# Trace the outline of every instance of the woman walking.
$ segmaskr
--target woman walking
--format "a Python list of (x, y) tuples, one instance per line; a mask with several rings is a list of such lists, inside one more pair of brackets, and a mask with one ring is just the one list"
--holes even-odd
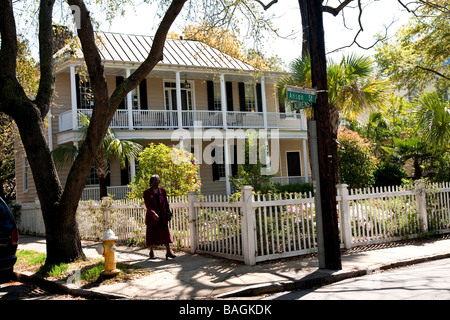
[(155, 258), (153, 250), (153, 245), (166, 245), (166, 259), (175, 257), (170, 250), (170, 245), (173, 241), (169, 230), (168, 223), (171, 217), (171, 213), (169, 208), (169, 204), (167, 198), (166, 190), (162, 188), (159, 188), (160, 179), (158, 175), (153, 175), (150, 179), (150, 188), (144, 191), (143, 195), (145, 203), (147, 209), (145, 218), (146, 230), (146, 244), (150, 249), (149, 255), (151, 259)]

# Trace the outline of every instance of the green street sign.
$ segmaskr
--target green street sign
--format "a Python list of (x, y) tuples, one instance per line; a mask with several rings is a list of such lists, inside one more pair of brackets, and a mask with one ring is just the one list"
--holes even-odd
[(291, 108), (292, 110), (296, 110), (310, 108), (312, 107), (312, 102), (298, 101), (293, 101), (292, 99), (291, 104)]
[(287, 98), (290, 100), (301, 101), (306, 102), (310, 102), (314, 103), (316, 99), (316, 96), (314, 95), (300, 93), (289, 91), (287, 93)]
[(315, 103), (316, 99), (316, 90), (311, 88), (298, 87), (292, 86), (287, 85), (286, 87), (287, 99), (291, 100), (294, 102), (304, 102)]

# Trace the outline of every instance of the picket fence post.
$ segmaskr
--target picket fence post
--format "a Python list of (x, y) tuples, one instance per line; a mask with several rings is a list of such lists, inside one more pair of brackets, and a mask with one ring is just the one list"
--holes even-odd
[(107, 231), (106, 230), (112, 227), (110, 219), (110, 212), (113, 199), (111, 197), (107, 196), (108, 197), (102, 197), (100, 203), (100, 209), (102, 213), (102, 223), (103, 231)]
[(190, 251), (191, 253), (195, 253), (198, 246), (198, 234), (197, 217), (196, 210), (194, 204), (197, 200), (197, 196), (194, 191), (193, 193), (192, 191), (187, 193), (188, 197), (188, 207), (189, 217), (190, 239)]
[(244, 263), (251, 266), (256, 264), (256, 218), (254, 212), (252, 203), (253, 201), (253, 187), (249, 186), (241, 186), (242, 222), (242, 238), (244, 259)]
[(417, 191), (416, 202), (416, 206), (418, 214), (419, 224), (421, 228), (421, 231), (424, 232), (428, 231), (427, 211), (426, 204), (426, 186), (424, 181), (422, 180), (416, 180), (415, 183), (415, 190)]
[(342, 232), (343, 242), (346, 249), (350, 249), (352, 246), (352, 233), (351, 226), (350, 209), (348, 197), (349, 193), (347, 184), (340, 184), (336, 186), (337, 188), (337, 195), (340, 196), (339, 212), (340, 216)]

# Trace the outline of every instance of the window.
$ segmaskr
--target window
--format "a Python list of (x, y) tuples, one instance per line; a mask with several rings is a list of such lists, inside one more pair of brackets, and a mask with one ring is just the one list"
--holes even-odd
[[(165, 92), (165, 106), (166, 110), (177, 110), (177, 102), (176, 87), (176, 83), (169, 81), (164, 82)], [(188, 82), (183, 82), (180, 84), (181, 90), (181, 100), (182, 110), (193, 110), (193, 93), (191, 89), (192, 85)]]
[(89, 79), (85, 78), (83, 80), (80, 76), (79, 87), (79, 92), (80, 98), (79, 96), (80, 104), (80, 109), (92, 109), (94, 105), (94, 100), (92, 90)]
[(245, 107), (247, 112), (252, 112), (257, 111), (256, 104), (256, 94), (255, 89), (256, 91), (255, 85), (251, 84), (245, 83)]
[(286, 151), (288, 176), (301, 176), (300, 156), (300, 151), (288, 151), (287, 153)]
[(26, 157), (23, 158), (23, 163), (22, 167), (23, 171), (23, 192), (27, 192), (29, 187), (28, 178), (28, 171), (29, 165), (28, 161)]
[(219, 178), (220, 180), (224, 180), (226, 178), (225, 169), (225, 159), (224, 148), (222, 147), (217, 147), (216, 150), (217, 153), (218, 151), (218, 165), (217, 163), (218, 168)]
[(214, 91), (213, 89), (214, 95), (214, 110), (218, 110), (219, 111), (222, 109), (221, 104), (221, 92), (220, 83), (216, 82), (215, 81), (213, 85), (214, 87)]
[(96, 170), (94, 166), (92, 166), (90, 170), (90, 172), (87, 180), (86, 185), (99, 185), (99, 181)]

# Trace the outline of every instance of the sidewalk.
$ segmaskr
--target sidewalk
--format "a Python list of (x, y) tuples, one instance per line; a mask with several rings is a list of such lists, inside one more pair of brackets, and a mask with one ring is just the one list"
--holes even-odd
[[(104, 285), (91, 289), (70, 289), (72, 293), (107, 298), (175, 300), (176, 299), (223, 299), (235, 297), (249, 297), (261, 294), (314, 287), (386, 269), (432, 260), (450, 257), (450, 238), (447, 236), (434, 239), (409, 241), (401, 243), (376, 245), (348, 250), (342, 253), (342, 271), (319, 270), (317, 256), (292, 258), (258, 264), (254, 266), (247, 266), (241, 263), (205, 255), (176, 252), (176, 259), (165, 261), (165, 250), (155, 250), (156, 259), (148, 260), (148, 249), (119, 246), (115, 256), (117, 261), (138, 265), (151, 271), (150, 275), (123, 283)], [(21, 236), (19, 242), (19, 250), (27, 249), (45, 252), (45, 238)], [(83, 241), (85, 255), (92, 257), (100, 257), (95, 249), (99, 243)], [(66, 286), (63, 282), (59, 286)]]

